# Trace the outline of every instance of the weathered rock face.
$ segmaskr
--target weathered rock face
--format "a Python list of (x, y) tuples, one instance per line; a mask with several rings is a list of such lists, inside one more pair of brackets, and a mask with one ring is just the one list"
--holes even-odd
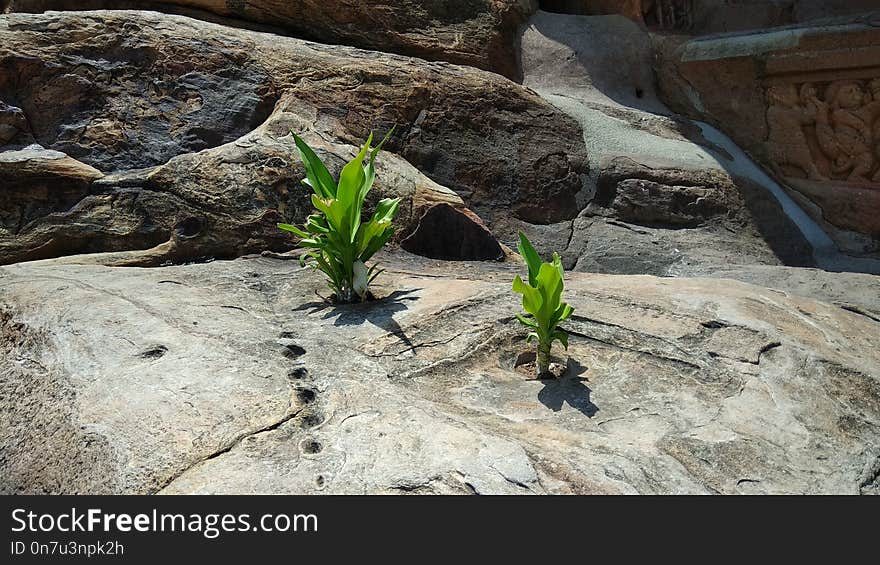
[(676, 116), (657, 98), (652, 71), (653, 49), (651, 37), (636, 24), (620, 16), (569, 16), (542, 12), (531, 18), (522, 38), (524, 83), (580, 122), (592, 164), (590, 190), (583, 198), (584, 206), (576, 220), (547, 227), (519, 225), (544, 252), (559, 250), (568, 269), (604, 272), (667, 275), (704, 275), (731, 264), (786, 264), (806, 266), (814, 264), (810, 246), (778, 202), (753, 174), (754, 165), (730, 139), (711, 127)]
[[(21, 110), (35, 139), (46, 149), (59, 150), (106, 174), (76, 206), (14, 224), (5, 234), (3, 263), (80, 252), (152, 250), (120, 261), (137, 264), (157, 264), (209, 256), (228, 257), (251, 251), (289, 248), (291, 241), (274, 227), (276, 221), (303, 221), (309, 197), (298, 183), (304, 174), (288, 133), (292, 128), (320, 147), (335, 173), (372, 128), (381, 132), (399, 126), (381, 160), (375, 196), (400, 195), (407, 199), (401, 217), (401, 237), (414, 231), (427, 206), (439, 203), (463, 206), (453, 189), (484, 216), (515, 214), (541, 222), (574, 217), (578, 212), (575, 195), (583, 189), (588, 160), (577, 124), (534, 94), (494, 74), (463, 67), (312, 43), (146, 12), (70, 12), (39, 15), (11, 14), (0, 19), (0, 100)], [(19, 132), (8, 141), (7, 149), (17, 149), (31, 138)], [(3, 189), (26, 195), (33, 183), (23, 178), (18, 186)]]
[(291, 2), (280, 2), (273, 0), (243, 0), (236, 2), (222, 2), (215, 0), (14, 0), (12, 10), (18, 12), (40, 12), (46, 10), (143, 9), (171, 11), (200, 17), (196, 9), (230, 18), (274, 26), (303, 38), (328, 43), (341, 44), (472, 66), (499, 73), (513, 79), (519, 76), (515, 47), (519, 27), (536, 8), (533, 0), (460, 0), (439, 2), (430, 0), (382, 1), (361, 2), (310, 0)]
[(854, 254), (877, 255), (880, 250), (880, 225), (877, 212), (880, 208), (880, 85), (880, 33), (872, 22), (879, 16), (875, 13), (872, 20), (831, 24), (821, 27), (802, 27), (751, 34), (702, 38), (682, 44), (671, 57), (661, 82), (670, 101), (677, 109), (716, 123), (776, 174), (809, 212), (822, 223), (841, 249)]
[(29, 226), (45, 218), (65, 213), (87, 196), (91, 183), (104, 176), (101, 172), (56, 151), (46, 150), (35, 144), (20, 150), (0, 152), (0, 235), (0, 263), (13, 262), (19, 259), (29, 257), (35, 258), (52, 257), (64, 254), (58, 247), (64, 238), (27, 241), (27, 250), (22, 254), (21, 242), (16, 242), (16, 236), (29, 230)]
[[(5, 493), (712, 493), (868, 493), (876, 491), (880, 444), (880, 324), (876, 319), (810, 298), (726, 280), (574, 275), (567, 281), (566, 298), (577, 310), (565, 327), (571, 332), (569, 372), (559, 381), (528, 381), (512, 368), (518, 353), (526, 349), (523, 330), (511, 316), (520, 307), (508, 284), (520, 265), (435, 263), (403, 254), (383, 257), (390, 270), (380, 280), (381, 302), (333, 308), (313, 296), (325, 286), (318, 274), (289, 262), (261, 258), (149, 269), (74, 265), (75, 258), (0, 267), (0, 490)], [(839, 294), (856, 280), (865, 300), (880, 296), (877, 277), (823, 274), (826, 284), (796, 287), (821, 299), (827, 289)], [(811, 270), (772, 270), (779, 286), (794, 272), (809, 279)]]
[[(178, 156), (159, 167), (107, 175), (57, 152), (32, 149), (0, 153), (0, 178), (5, 178), (10, 213), (4, 226), (6, 238), (0, 239), (0, 250), (6, 263), (80, 253), (107, 251), (125, 252), (103, 258), (107, 264), (152, 265), (214, 257), (229, 257), (266, 250), (284, 251), (290, 247), (290, 238), (274, 226), (289, 217), (301, 221), (310, 212), (309, 193), (298, 184), (305, 173), (298, 159), (293, 158), (295, 147), (289, 131), (306, 129), (308, 124), (281, 104), (263, 126), (230, 144), (197, 153)], [(400, 157), (388, 153), (376, 161), (380, 180), (368, 198), (368, 213), (379, 197), (400, 197), (404, 200), (398, 218), (403, 237), (420, 226), (420, 218), (438, 205), (461, 210), (477, 230), (485, 230), (478, 218), (469, 214), (456, 194), (425, 177)], [(326, 142), (310, 133), (305, 136), (335, 175), (358, 152), (355, 146)], [(467, 249), (449, 248), (450, 256), (471, 259)], [(429, 230), (424, 229), (421, 238), (432, 240)], [(494, 242), (490, 233), (484, 236)]]
[(875, 0), (541, 0), (540, 5), (541, 9), (560, 13), (590, 15), (620, 14), (643, 24), (652, 30), (694, 34), (702, 34), (760, 29), (832, 17), (865, 13), (877, 8)]
[(21, 134), (28, 132), (29, 128), (27, 121), (22, 110), (19, 108), (0, 102), (0, 145), (6, 144), (12, 142)]
[[(65, 21), (21, 21), (14, 15), (3, 32), (2, 72), (0, 76), (0, 97), (20, 107), (28, 120), (32, 134), (40, 144), (65, 153), (105, 171), (160, 165), (177, 155), (227, 143), (256, 128), (267, 118), (276, 100), (270, 77), (256, 65), (242, 48), (205, 48), (197, 59), (192, 52), (198, 42), (194, 38), (161, 33), (161, 43), (136, 36), (136, 30), (147, 31), (149, 23), (121, 22), (119, 32), (102, 33), (100, 23), (79, 17), (67, 34), (72, 44), (57, 46), (58, 27)], [(33, 42), (28, 48), (18, 44)]]

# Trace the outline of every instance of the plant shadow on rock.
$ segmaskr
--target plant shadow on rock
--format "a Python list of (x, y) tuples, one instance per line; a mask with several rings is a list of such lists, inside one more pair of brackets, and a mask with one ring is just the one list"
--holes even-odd
[(558, 413), (566, 402), (585, 416), (591, 419), (600, 409), (590, 400), (591, 390), (584, 382), (588, 378), (580, 376), (587, 369), (576, 360), (569, 359), (568, 367), (565, 373), (558, 379), (544, 379), (540, 381), (545, 387), (538, 393), (537, 399), (545, 406)]
[(396, 290), (388, 295), (369, 302), (346, 304), (334, 304), (324, 301), (307, 303), (293, 309), (296, 312), (308, 310), (307, 314), (315, 314), (329, 309), (321, 318), (327, 320), (335, 317), (333, 326), (358, 326), (368, 322), (392, 335), (396, 336), (408, 347), (414, 346), (393, 316), (397, 313), (408, 309), (404, 301), (418, 300), (416, 296), (408, 296), (422, 289)]

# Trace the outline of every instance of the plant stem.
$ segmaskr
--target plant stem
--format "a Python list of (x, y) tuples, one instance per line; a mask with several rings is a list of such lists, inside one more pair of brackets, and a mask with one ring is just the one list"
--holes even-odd
[(353, 302), (353, 296), (354, 294), (352, 286), (343, 286), (340, 290), (339, 294), (338, 299), (340, 303), (347, 304)]
[(539, 342), (536, 360), (536, 376), (539, 377), (549, 372), (550, 359), (551, 343), (549, 342), (545, 343)]

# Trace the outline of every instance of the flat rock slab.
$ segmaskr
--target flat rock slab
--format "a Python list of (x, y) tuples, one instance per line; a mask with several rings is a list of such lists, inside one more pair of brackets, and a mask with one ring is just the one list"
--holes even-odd
[(870, 316), (802, 296), (728, 280), (571, 274), (565, 297), (577, 310), (565, 327), (571, 334), (567, 373), (559, 380), (529, 381), (513, 368), (518, 355), (529, 348), (513, 315), (520, 305), (508, 288), (517, 264), (438, 262), (397, 253), (384, 256), (389, 271), (378, 280), (379, 302), (331, 307), (315, 293), (327, 294), (319, 274), (290, 261), (256, 257), (150, 269), (96, 266), (56, 260), (0, 267), (0, 492), (13, 493), (876, 493), (880, 448), (880, 324)]

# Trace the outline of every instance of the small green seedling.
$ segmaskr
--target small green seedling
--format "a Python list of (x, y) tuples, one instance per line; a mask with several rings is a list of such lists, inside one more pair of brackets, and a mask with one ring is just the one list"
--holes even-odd
[(393, 133), (393, 127), (379, 145), (371, 150), (372, 132), (355, 158), (342, 169), (338, 183), (334, 181), (325, 165), (302, 139), (292, 132), (299, 153), (306, 170), (306, 177), (302, 182), (313, 190), (311, 201), (319, 213), (308, 216), (303, 228), (288, 224), (278, 224), (279, 228), (293, 233), (299, 237), (299, 245), (310, 250), (300, 261), (303, 266), (310, 257), (313, 267), (323, 272), (329, 280), (329, 286), (335, 294), (337, 302), (347, 303), (366, 300), (368, 285), (383, 271), (375, 265), (367, 269), (366, 262), (385, 245), (394, 233), (392, 222), (399, 210), (400, 198), (388, 198), (380, 200), (369, 222), (362, 222), (362, 210), (365, 199), (375, 179), (374, 161), (380, 149)]
[(536, 363), (536, 377), (549, 373), (550, 357), (552, 343), (557, 340), (568, 350), (568, 334), (563, 330), (557, 328), (558, 324), (570, 317), (574, 310), (571, 306), (561, 301), (563, 287), (563, 269), (559, 255), (554, 252), (552, 262), (543, 262), (525, 235), (520, 231), (518, 249), (528, 266), (529, 280), (528, 285), (517, 275), (513, 282), (513, 291), (523, 295), (522, 305), (527, 315), (516, 315), (517, 319), (531, 330), (527, 338), (527, 343), (536, 338), (538, 345)]

